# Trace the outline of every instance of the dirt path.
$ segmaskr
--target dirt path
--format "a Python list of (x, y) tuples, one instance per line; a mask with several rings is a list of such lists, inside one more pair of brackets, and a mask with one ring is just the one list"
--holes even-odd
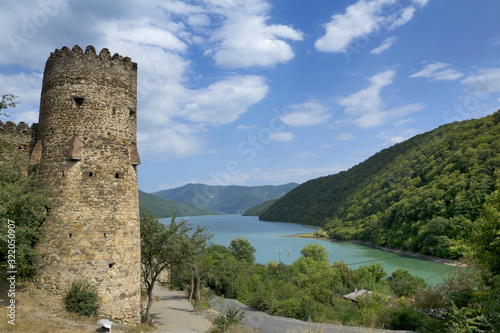
[(208, 313), (196, 314), (192, 312), (193, 308), (191, 304), (187, 299), (184, 293), (179, 291), (170, 291), (165, 288), (159, 286), (155, 286), (154, 295), (160, 297), (160, 302), (156, 301), (153, 303), (151, 312), (153, 315), (153, 320), (158, 321), (158, 330), (154, 333), (165, 333), (169, 332), (182, 333), (191, 333), (195, 332), (199, 333), (206, 332), (211, 324)]

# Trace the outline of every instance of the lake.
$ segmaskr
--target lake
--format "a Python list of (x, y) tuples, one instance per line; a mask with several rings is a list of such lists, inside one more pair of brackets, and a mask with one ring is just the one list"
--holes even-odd
[[(256, 250), (255, 257), (257, 263), (266, 264), (271, 261), (281, 261), (286, 264), (290, 264), (301, 256), (299, 251), (309, 243), (319, 244), (325, 247), (329, 254), (329, 260), (333, 262), (342, 260), (352, 268), (356, 268), (362, 265), (369, 265), (373, 262), (380, 263), (389, 275), (397, 268), (402, 268), (413, 274), (423, 277), (427, 283), (437, 283), (442, 281), (441, 273), (450, 271), (453, 267), (401, 254), (397, 254), (381, 250), (368, 246), (346, 242), (336, 242), (321, 240), (283, 237), (312, 232), (315, 230), (299, 224), (278, 222), (267, 222), (259, 221), (258, 217), (235, 215), (218, 215), (216, 216), (207, 216), (185, 217), (193, 226), (198, 225), (208, 227), (207, 231), (214, 235), (211, 242), (220, 245), (229, 246), (231, 240), (239, 236), (247, 238)], [(162, 219), (161, 221), (168, 224), (171, 219)]]

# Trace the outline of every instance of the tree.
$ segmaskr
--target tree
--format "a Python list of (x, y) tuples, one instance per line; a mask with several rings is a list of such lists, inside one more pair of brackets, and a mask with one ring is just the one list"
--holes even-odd
[(484, 267), (490, 272), (492, 276), (500, 274), (500, 190), (493, 193), (492, 198), (494, 199), (492, 203), (484, 207), (481, 217), (478, 221), (478, 230), (476, 238), (476, 252), (475, 256)]
[(230, 243), (229, 249), (236, 259), (240, 261), (243, 261), (249, 264), (253, 264), (255, 260), (254, 254), (256, 250), (250, 243), (247, 238), (240, 237), (231, 240)]
[(184, 220), (178, 223), (175, 220), (175, 213), (171, 220), (171, 223), (167, 226), (159, 222), (151, 213), (147, 212), (141, 216), (141, 271), (143, 280), (148, 296), (148, 301), (145, 313), (142, 319), (144, 322), (149, 320), (149, 313), (153, 300), (153, 289), (156, 282), (161, 273), (174, 266), (179, 265), (184, 261), (188, 262), (192, 262), (192, 256), (197, 253), (197, 248), (207, 239), (204, 233), (204, 229), (199, 227), (190, 235), (191, 228), (189, 226), (188, 221)]
[(397, 297), (406, 296), (408, 297), (415, 296), (418, 289), (421, 288), (425, 288), (426, 284), (423, 278), (411, 274), (406, 270), (399, 268), (398, 268), (386, 279), (391, 289)]
[(300, 252), (302, 256), (307, 258), (309, 257), (316, 261), (328, 261), (328, 255), (329, 255), (325, 248), (321, 245), (315, 244), (309, 244), (303, 248)]
[(14, 108), (21, 102), (14, 100), (19, 97), (10, 94), (3, 94), (0, 103), (0, 116), (4, 116), (9, 117), (9, 115), (5, 112), (1, 111), (8, 108)]
[[(29, 175), (23, 170), (27, 170), (27, 161), (16, 154), (12, 155), (8, 152), (16, 151), (16, 147), (0, 139), (0, 257), (0, 261), (7, 262), (10, 270), (17, 270), (19, 276), (30, 278), (36, 270), (37, 253), (34, 248), (43, 235), (43, 224), (47, 216), (49, 209), (46, 193), (47, 189), (43, 188), (35, 175)], [(9, 261), (14, 253), (15, 249), (15, 261)]]

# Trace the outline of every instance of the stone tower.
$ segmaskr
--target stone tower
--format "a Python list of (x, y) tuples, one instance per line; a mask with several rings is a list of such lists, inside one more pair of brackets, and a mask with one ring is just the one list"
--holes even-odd
[(136, 146), (137, 66), (130, 58), (117, 55), (111, 56), (108, 49), (104, 49), (97, 55), (93, 46), (88, 46), (84, 52), (78, 45), (71, 50), (65, 47), (52, 53), (46, 62), (41, 97), (38, 134), (30, 159), (31, 168), (37, 171), (51, 192), (51, 211), (45, 226), (45, 236), (38, 248), (40, 255), (40, 267), (37, 281), (41, 286), (62, 295), (75, 280), (85, 280), (97, 286), (102, 302), (101, 311), (105, 316), (131, 324), (140, 322), (140, 227), (138, 197), (137, 166), (140, 162)]

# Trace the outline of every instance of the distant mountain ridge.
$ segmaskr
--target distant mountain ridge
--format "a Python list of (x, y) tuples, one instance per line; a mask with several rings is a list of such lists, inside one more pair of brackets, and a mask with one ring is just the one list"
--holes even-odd
[(191, 204), (180, 203), (156, 196), (156, 195), (143, 192), (144, 191), (139, 191), (139, 209), (141, 215), (149, 210), (152, 214), (158, 218), (166, 218), (171, 217), (175, 214), (180, 217), (189, 216), (212, 215), (221, 215), (225, 213), (205, 208), (198, 208)]
[(229, 186), (219, 186), (200, 184), (187, 184), (181, 187), (152, 193), (154, 195), (169, 200), (186, 204), (199, 209), (206, 208), (229, 214), (241, 214), (246, 210), (272, 199), (281, 197), (299, 185), (296, 183), (289, 183), (282, 185), (246, 186), (231, 185)]
[(343, 240), (361, 240), (393, 248), (398, 248), (442, 257), (457, 258), (468, 252), (478, 218), (484, 205), (495, 190), (500, 189), (500, 110), (484, 118), (451, 123), (419, 135), (381, 151), (346, 171), (333, 175), (310, 180), (302, 184), (274, 203), (260, 216), (260, 220), (271, 221), (296, 222), (309, 225), (323, 226), (331, 238)]

